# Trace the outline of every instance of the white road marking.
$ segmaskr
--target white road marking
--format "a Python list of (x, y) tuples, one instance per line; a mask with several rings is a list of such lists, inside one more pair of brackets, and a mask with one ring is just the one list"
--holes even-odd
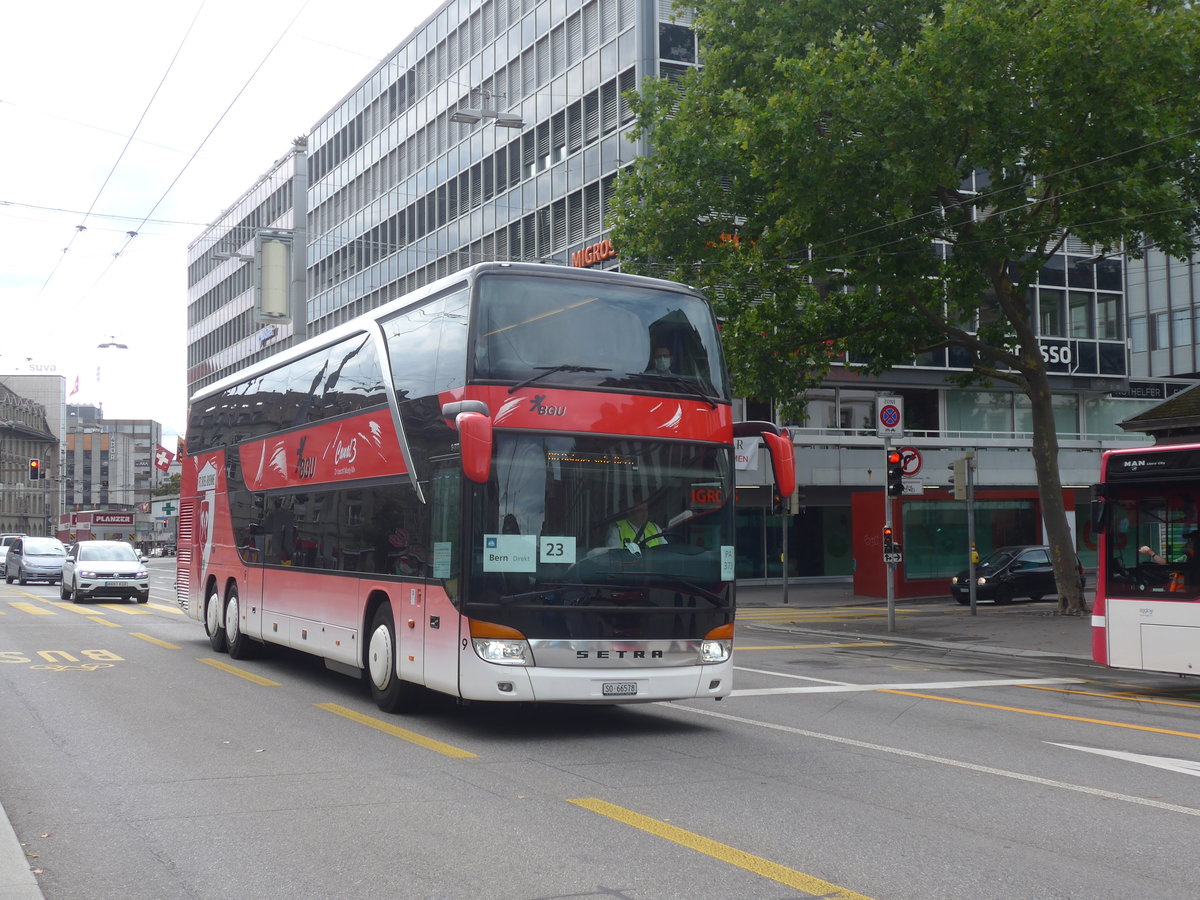
[(1196, 761), (1155, 756), (1121, 751), (1087, 747), (1065, 743), (1047, 742), (1056, 746), (1128, 761), (1189, 775), (1200, 776), (1200, 762)]
[(1200, 817), (1200, 809), (1078, 785), (1007, 770), (922, 753), (773, 723), (765, 722), (674, 703), (662, 704), (665, 708), (815, 739), (882, 753), (889, 754), (1044, 786), (1052, 787), (1087, 795), (1193, 816)]
[[(812, 686), (747, 689), (734, 689), (729, 696), (761, 696), (779, 694), (857, 692), (864, 692), (886, 690), (943, 690), (967, 688), (1030, 685), (1053, 685), (1086, 683), (1085, 679), (1071, 678), (1053, 678), (1049, 679), (1008, 679), (914, 683), (872, 684), (853, 684), (838, 682)], [(767, 674), (778, 674), (782, 677), (796, 677), (778, 673), (763, 673)]]

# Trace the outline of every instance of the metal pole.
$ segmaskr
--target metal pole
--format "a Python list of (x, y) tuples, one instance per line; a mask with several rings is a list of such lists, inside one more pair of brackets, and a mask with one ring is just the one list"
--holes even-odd
[(966, 481), (969, 553), (968, 577), (969, 583), (970, 608), (972, 617), (977, 614), (976, 582), (976, 571), (975, 567), (976, 549), (974, 510), (974, 480), (973, 475), (975, 462), (973, 452), (966, 452), (964, 456), (966, 463), (964, 468)]
[(782, 537), (783, 543), (782, 554), (783, 604), (788, 604), (789, 600), (789, 585), (788, 570), (789, 566), (788, 545), (788, 521), (790, 517), (790, 497), (785, 499), (785, 505), (784, 514), (782, 518)]
[[(895, 612), (894, 582), (895, 564), (888, 561), (885, 565), (888, 631), (893, 633), (896, 629)], [(890, 451), (890, 438), (884, 437), (884, 469), (883, 488), (884, 496), (885, 528), (892, 529), (892, 509), (891, 500), (888, 489), (888, 469), (887, 462)]]

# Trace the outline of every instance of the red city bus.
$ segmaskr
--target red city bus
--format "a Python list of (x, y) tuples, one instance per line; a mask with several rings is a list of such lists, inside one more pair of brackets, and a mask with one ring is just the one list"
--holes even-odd
[[(365, 678), (380, 709), (398, 712), (418, 685), (469, 700), (614, 703), (726, 696), (731, 689), (734, 616), (733, 427), (728, 383), (713, 315), (703, 296), (679, 284), (625, 275), (529, 264), (486, 263), (430, 284), (201, 391), (191, 401), (179, 516), (178, 591), (180, 606), (204, 625), (213, 648), (241, 659), (262, 641), (321, 655), (331, 668)], [(739, 423), (738, 433), (763, 435), (783, 494), (795, 487), (791, 442), (768, 423)]]
[(1096, 485), (1092, 521), (1098, 533), (1098, 584), (1092, 615), (1094, 661), (1116, 668), (1195, 675), (1200, 673), (1200, 557), (1195, 552), (1200, 535), (1200, 445), (1175, 445), (1108, 451), (1102, 457), (1100, 485)]

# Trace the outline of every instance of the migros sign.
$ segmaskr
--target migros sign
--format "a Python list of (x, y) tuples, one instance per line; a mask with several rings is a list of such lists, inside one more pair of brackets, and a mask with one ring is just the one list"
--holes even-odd
[(610, 240), (606, 239), (573, 253), (571, 257), (571, 266), (576, 267), (588, 267), (609, 259), (616, 258), (617, 254)]

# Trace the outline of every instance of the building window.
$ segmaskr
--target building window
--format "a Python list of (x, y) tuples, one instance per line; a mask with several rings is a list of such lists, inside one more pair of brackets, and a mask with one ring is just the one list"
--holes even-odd
[(1120, 295), (1099, 293), (1097, 297), (1097, 335), (1100, 339), (1115, 340), (1121, 340), (1120, 311)]
[(1150, 314), (1149, 326), (1150, 350), (1161, 350), (1170, 348), (1169, 323), (1169, 317), (1166, 312)]
[(1069, 295), (1070, 329), (1070, 336), (1074, 338), (1093, 338), (1094, 334), (1091, 311), (1093, 295), (1089, 292), (1071, 291)]
[(684, 26), (667, 23), (659, 23), (659, 54), (661, 59), (690, 63), (696, 63), (695, 39), (692, 29)]
[(1063, 306), (1064, 292), (1057, 290), (1040, 289), (1039, 294), (1039, 314), (1040, 335), (1045, 336), (1061, 337), (1065, 336), (1065, 318)]

